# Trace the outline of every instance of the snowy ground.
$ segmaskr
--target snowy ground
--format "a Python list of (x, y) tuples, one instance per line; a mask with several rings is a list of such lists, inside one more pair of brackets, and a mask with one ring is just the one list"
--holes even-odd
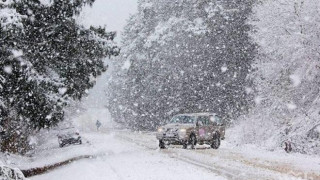
[[(195, 150), (183, 150), (180, 146), (172, 147), (166, 150), (159, 151), (159, 153), (167, 154), (168, 156), (208, 170), (215, 174), (225, 177), (227, 179), (246, 179), (244, 180), (253, 179), (271, 179), (284, 180), (305, 179), (320, 180), (320, 158), (315, 156), (310, 156), (299, 154), (288, 154), (284, 152), (272, 152), (260, 149), (256, 147), (252, 146), (234, 147), (233, 145), (223, 141), (221, 147), (217, 150), (210, 149), (209, 147), (204, 145), (202, 146), (198, 145)], [(133, 142), (147, 149), (157, 151), (157, 144), (154, 139), (155, 133), (138, 133), (118, 132), (118, 138), (125, 139), (129, 142)]]
[(91, 133), (84, 136), (93, 144), (86, 147), (76, 146), (69, 147), (66, 151), (76, 152), (81, 149), (85, 148), (88, 154), (98, 154), (98, 157), (93, 159), (80, 160), (65, 167), (60, 168), (49, 173), (31, 178), (31, 180), (54, 180), (58, 179), (69, 180), (86, 180), (90, 179), (93, 180), (112, 179), (116, 180), (127, 179), (134, 179), (138, 180), (145, 179), (182, 179), (203, 179), (226, 179), (216, 175), (207, 170), (179, 160), (177, 159), (168, 157), (168, 155), (162, 153), (157, 150), (151, 150), (129, 142), (121, 140), (110, 134), (100, 133)]
[[(106, 110), (94, 108), (75, 118), (74, 122), (80, 130), (83, 140), (83, 145), (75, 145), (59, 148), (55, 133), (49, 131), (47, 135), (42, 134), (42, 141), (37, 147), (34, 152), (24, 157), (12, 155), (0, 154), (0, 164), (4, 164), (22, 169), (27, 169), (49, 165), (64, 161), (76, 157), (90, 155), (95, 157), (91, 159), (81, 159), (53, 170), (45, 174), (36, 176), (29, 178), (32, 180), (54, 180), (58, 179), (65, 180), (118, 180), (127, 179), (131, 180), (152, 179), (172, 179), (176, 180), (183, 179), (211, 179), (258, 180), (262, 179), (289, 180), (305, 179), (320, 180), (320, 157), (310, 156), (298, 154), (288, 154), (283, 151), (275, 152), (266, 151), (253, 146), (247, 146), (237, 147), (223, 140), (221, 147), (217, 150), (211, 149), (204, 145), (202, 146), (197, 145), (195, 150), (187, 149), (183, 149), (179, 146), (172, 146), (167, 149), (161, 151), (158, 147), (158, 143), (153, 132), (132, 132), (128, 130), (122, 130), (116, 127), (114, 123), (110, 122), (110, 116)], [(97, 132), (94, 124), (97, 118), (104, 124), (99, 133)]]
[(23, 169), (27, 169), (31, 167), (39, 167), (60, 162), (75, 157), (83, 155), (95, 155), (95, 158), (79, 160), (67, 165), (61, 167), (42, 175), (31, 177), (30, 180), (54, 180), (58, 179), (65, 180), (85, 180), (89, 179), (96, 180), (108, 179), (115, 180), (128, 179), (132, 180), (139, 179), (172, 179), (176, 180), (183, 179), (212, 179), (216, 180), (223, 179), (242, 179), (246, 180), (267, 179), (287, 180), (302, 179), (320, 179), (320, 158), (296, 154), (288, 154), (281, 152), (270, 152), (258, 149), (255, 147), (234, 147), (226, 142), (217, 150), (211, 149), (204, 145), (199, 146), (194, 150), (189, 149), (185, 150), (178, 146), (163, 150), (158, 149), (157, 142), (153, 133), (142, 132), (138, 133), (125, 130), (108, 130), (106, 129), (102, 132), (82, 133), (85, 143), (81, 145), (74, 145), (63, 148), (59, 148), (55, 138), (42, 145), (47, 148), (38, 149), (38, 152), (30, 157), (21, 157), (17, 156), (3, 157), (5, 163), (11, 166)]

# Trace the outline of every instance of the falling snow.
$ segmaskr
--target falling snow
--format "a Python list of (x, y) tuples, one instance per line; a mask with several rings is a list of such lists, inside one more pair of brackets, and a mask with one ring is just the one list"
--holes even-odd
[[(183, 0), (138, 0), (136, 10), (128, 19), (121, 32), (111, 32), (108, 25), (96, 26), (84, 25), (79, 22), (86, 14), (83, 10), (99, 2), (94, 0), (0, 0), (0, 179), (7, 179), (11, 175), (24, 176), (18, 168), (11, 171), (9, 167), (30, 168), (34, 165), (42, 165), (79, 156), (91, 157), (80, 162), (76, 161), (57, 170), (30, 179), (76, 179), (99, 179), (177, 179), (213, 178), (222, 179), (255, 179), (262, 177), (277, 179), (279, 174), (290, 178), (297, 175), (296, 169), (304, 173), (305, 178), (319, 179), (319, 164), (316, 158), (320, 153), (320, 45), (320, 0), (276, 0), (262, 1), (244, 0), (240, 1), (202, 0), (187, 1)], [(155, 140), (155, 131), (163, 132), (163, 128), (175, 114), (210, 112), (220, 117), (219, 128), (226, 126), (226, 138), (221, 142), (223, 149), (209, 149), (198, 135), (192, 133), (205, 130), (197, 122), (191, 126), (196, 129), (187, 135), (183, 143), (195, 142), (198, 149), (187, 151), (171, 148), (165, 153), (157, 148), (166, 139)], [(209, 131), (208, 135), (211, 145), (222, 139), (219, 131)], [(63, 137), (76, 137), (77, 147), (69, 140), (70, 146), (64, 148)], [(299, 166), (296, 156), (306, 163)], [(114, 38), (121, 33), (121, 43)], [(119, 16), (109, 17), (99, 13), (99, 17), (114, 18)], [(78, 168), (85, 174), (81, 176), (77, 174)], [(198, 159), (196, 163), (188, 163), (192, 159)], [(146, 169), (157, 173), (143, 173)], [(100, 167), (110, 166), (106, 171)], [(101, 20), (97, 17), (88, 21)], [(214, 164), (222, 164), (217, 169)], [(194, 172), (190, 177), (186, 172)], [(284, 156), (292, 152), (296, 154)], [(141, 171), (140, 175), (133, 171)], [(98, 153), (87, 156), (92, 152)]]
[(12, 72), (12, 66), (5, 66), (4, 69), (5, 72), (9, 74), (13, 73)]

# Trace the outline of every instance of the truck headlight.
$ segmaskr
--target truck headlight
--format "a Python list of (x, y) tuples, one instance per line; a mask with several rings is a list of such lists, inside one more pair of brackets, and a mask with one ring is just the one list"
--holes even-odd
[(163, 128), (158, 128), (158, 132), (161, 133), (159, 132), (163, 132)]
[(178, 134), (180, 138), (185, 138), (186, 134), (186, 129), (179, 129)]

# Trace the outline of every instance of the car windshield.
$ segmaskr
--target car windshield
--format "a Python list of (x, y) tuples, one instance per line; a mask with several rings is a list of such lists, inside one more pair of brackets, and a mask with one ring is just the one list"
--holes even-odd
[(195, 122), (195, 118), (190, 116), (174, 116), (170, 121), (170, 123), (175, 124), (193, 124)]

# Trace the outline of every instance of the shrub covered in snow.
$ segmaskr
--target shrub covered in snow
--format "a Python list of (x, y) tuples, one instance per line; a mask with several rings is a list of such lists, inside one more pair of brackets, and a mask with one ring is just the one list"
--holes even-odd
[(12, 168), (6, 166), (0, 165), (0, 180), (26, 180), (26, 179), (23, 174), (19, 169), (15, 168), (16, 169)]

